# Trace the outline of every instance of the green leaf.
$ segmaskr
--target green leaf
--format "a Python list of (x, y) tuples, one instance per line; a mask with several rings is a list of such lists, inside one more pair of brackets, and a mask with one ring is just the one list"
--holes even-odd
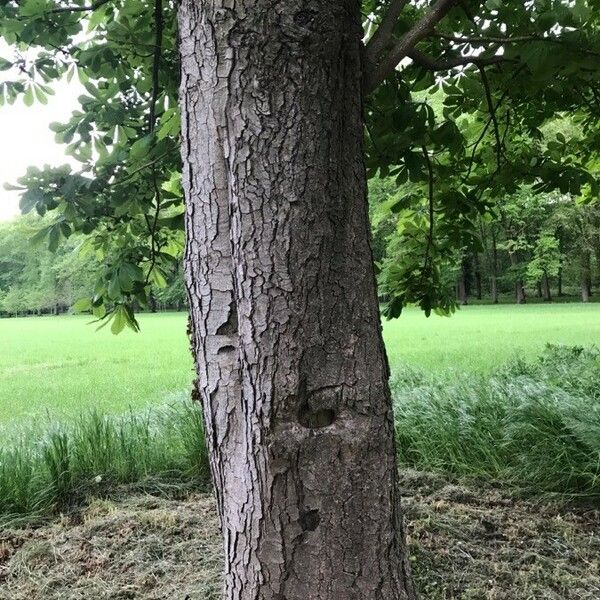
[(23, 101), (25, 105), (29, 107), (33, 105), (34, 101), (34, 97), (33, 86), (29, 86), (26, 90), (23, 96)]
[(92, 308), (91, 300), (88, 298), (81, 298), (74, 303), (73, 308), (74, 312), (78, 313), (90, 311)]
[(114, 312), (114, 318), (111, 327), (111, 331), (114, 335), (118, 335), (124, 328), (127, 324), (127, 316), (123, 306), (119, 304), (116, 308)]

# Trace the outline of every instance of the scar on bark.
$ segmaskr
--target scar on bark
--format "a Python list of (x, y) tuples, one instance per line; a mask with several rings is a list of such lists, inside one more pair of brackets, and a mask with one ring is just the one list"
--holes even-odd
[(238, 332), (238, 328), (237, 309), (234, 301), (232, 301), (229, 306), (229, 315), (227, 321), (219, 326), (216, 332), (216, 335), (233, 335)]
[(328, 407), (319, 407), (311, 408), (309, 401), (309, 395), (307, 391), (306, 378), (302, 377), (300, 383), (298, 397), (299, 402), (298, 413), (298, 422), (304, 427), (311, 429), (315, 429), (327, 427), (334, 423), (336, 416), (336, 411)]

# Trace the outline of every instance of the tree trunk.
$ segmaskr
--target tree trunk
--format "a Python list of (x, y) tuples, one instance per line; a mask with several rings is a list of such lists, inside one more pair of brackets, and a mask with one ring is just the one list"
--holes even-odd
[[(524, 304), (526, 301), (526, 296), (522, 278), (518, 277), (515, 282), (515, 290), (516, 300), (517, 304)], [(514, 267), (517, 265), (517, 259), (514, 252), (508, 251), (511, 266)]]
[(557, 296), (561, 298), (564, 294), (563, 293), (563, 249), (564, 243), (562, 234), (559, 234), (558, 238), (559, 248), (559, 265), (557, 277)]
[(538, 298), (542, 298), (543, 294), (542, 291), (542, 283), (541, 281), (537, 281), (536, 286), (536, 294)]
[(475, 282), (475, 287), (476, 297), (478, 300), (482, 300), (482, 282), (481, 267), (479, 257), (476, 251), (473, 255), (474, 276)]
[(458, 280), (457, 285), (457, 298), (460, 304), (464, 305), (468, 304), (469, 289), (468, 282), (468, 266), (467, 259), (463, 258), (461, 262), (461, 266)]
[(156, 313), (157, 311), (157, 303), (156, 298), (153, 292), (151, 290), (148, 296), (148, 306), (150, 310), (151, 313)]
[(584, 250), (581, 257), (581, 290), (582, 302), (586, 303), (590, 301), (591, 295), (591, 254), (589, 250)]
[(492, 226), (492, 246), (491, 275), (490, 279), (491, 289), (491, 295), (492, 301), (495, 305), (499, 302), (498, 293), (497, 277), (498, 267), (498, 253), (496, 237), (494, 230)]
[(545, 301), (550, 302), (552, 301), (551, 289), (550, 286), (549, 279), (547, 274), (544, 274), (543, 279), (543, 296)]
[(369, 236), (362, 140), (361, 57), (362, 28), (358, 1), (273, 3), (262, 0), (183, 0), (179, 17), (182, 60), (182, 124), (187, 243), (185, 262), (192, 340), (225, 549), (225, 597), (229, 600), (317, 600), (415, 599), (410, 577), (399, 505), (388, 369), (381, 333)]

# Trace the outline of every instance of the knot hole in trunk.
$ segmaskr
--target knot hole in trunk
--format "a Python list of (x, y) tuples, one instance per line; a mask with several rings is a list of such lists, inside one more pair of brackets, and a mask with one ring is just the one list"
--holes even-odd
[(298, 416), (299, 423), (304, 427), (312, 429), (327, 427), (333, 424), (335, 420), (335, 412), (333, 409), (325, 408), (310, 410), (307, 405), (300, 409)]
[(314, 509), (305, 512), (301, 514), (300, 519), (300, 524), (304, 532), (305, 531), (314, 531), (318, 526), (320, 522), (320, 515), (318, 510)]

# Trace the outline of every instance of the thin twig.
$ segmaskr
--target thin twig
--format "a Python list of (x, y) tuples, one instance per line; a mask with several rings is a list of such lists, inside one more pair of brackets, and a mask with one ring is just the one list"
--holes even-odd
[(109, 2), (111, 0), (99, 0), (91, 5), (79, 6), (74, 6), (60, 7), (48, 10), (45, 14), (69, 13), (76, 12), (92, 12), (98, 9)]
[(456, 57), (444, 60), (436, 60), (420, 51), (413, 48), (407, 55), (416, 63), (429, 70), (436, 71), (446, 71), (461, 66), (465, 66), (471, 64), (475, 65), (479, 67), (507, 62), (515, 62), (499, 55), (489, 57), (467, 56)]
[(427, 243), (424, 264), (421, 277), (421, 284), (422, 284), (428, 270), (430, 262), (430, 255), (434, 240), (434, 219), (435, 215), (434, 204), (434, 192), (433, 169), (430, 157), (427, 149), (425, 145), (422, 146), (422, 151), (426, 161), (428, 173), (428, 201), (429, 223)]
[(493, 125), (496, 142), (496, 152), (498, 169), (500, 169), (502, 152), (502, 143), (496, 113), (492, 96), (488, 77), (484, 67), (479, 65), (478, 65), (485, 93), (486, 100)]
[[(154, 14), (155, 28), (155, 45), (152, 69), (152, 90), (150, 103), (149, 122), (149, 131), (151, 135), (154, 132), (156, 124), (156, 105), (160, 91), (159, 82), (161, 57), (162, 53), (163, 31), (163, 17), (162, 0), (155, 0)], [(155, 266), (160, 247), (157, 242), (156, 235), (161, 205), (161, 194), (157, 178), (156, 163), (152, 163), (152, 181), (155, 193), (155, 198), (156, 206), (152, 223), (147, 215), (145, 215), (146, 222), (151, 236), (151, 256), (150, 267), (146, 279), (148, 285), (150, 276)]]

